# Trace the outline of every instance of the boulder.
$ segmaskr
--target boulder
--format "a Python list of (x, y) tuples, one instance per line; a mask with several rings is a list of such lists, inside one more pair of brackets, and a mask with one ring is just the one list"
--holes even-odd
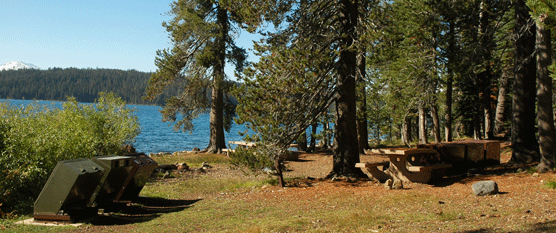
[(481, 196), (492, 195), (498, 194), (498, 186), (496, 182), (492, 181), (481, 181), (474, 183), (472, 186), (473, 193), (477, 196)]

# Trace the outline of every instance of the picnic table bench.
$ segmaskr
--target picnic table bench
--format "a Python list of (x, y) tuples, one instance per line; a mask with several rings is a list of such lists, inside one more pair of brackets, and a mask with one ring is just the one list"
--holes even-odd
[(443, 174), (446, 169), (452, 166), (451, 164), (446, 164), (439, 160), (438, 152), (433, 149), (374, 149), (369, 152), (376, 154), (388, 155), (388, 161), (363, 163), (357, 163), (356, 167), (361, 169), (372, 179), (376, 179), (380, 182), (384, 182), (389, 179), (398, 180), (408, 182), (427, 183), (430, 179)]

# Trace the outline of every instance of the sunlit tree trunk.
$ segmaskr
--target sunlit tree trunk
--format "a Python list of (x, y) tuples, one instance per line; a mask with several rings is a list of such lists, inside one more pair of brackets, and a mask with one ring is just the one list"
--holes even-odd
[(552, 62), (551, 61), (551, 37), (550, 30), (545, 28), (542, 22), (537, 25), (536, 41), (537, 59), (537, 64), (538, 84), (537, 89), (538, 101), (537, 116), (538, 120), (539, 146), (541, 159), (538, 167), (539, 171), (544, 172), (548, 171), (556, 166), (556, 160), (554, 154), (555, 139), (554, 122), (552, 102), (552, 80), (550, 76), (548, 68)]
[(421, 103), (418, 108), (419, 122), (419, 143), (422, 144), (426, 144), (428, 143), (427, 134), (426, 117), (426, 113), (423, 105)]
[(218, 54), (218, 60), (213, 68), (212, 95), (211, 99), (210, 122), (210, 139), (209, 144), (206, 150), (211, 153), (221, 153), (222, 149), (226, 148), (225, 141), (223, 119), (224, 119), (223, 98), (223, 84), (225, 75), (224, 70), (225, 63), (226, 43), (225, 39), (227, 36), (229, 29), (227, 11), (219, 7), (218, 6), (217, 17), (218, 17), (217, 22), (221, 27), (219, 37), (217, 38), (219, 49), (216, 50)]
[(333, 169), (328, 177), (342, 176), (349, 177), (355, 177), (364, 176), (363, 172), (359, 169), (355, 169), (355, 164), (359, 162), (359, 150), (357, 134), (356, 113), (356, 52), (353, 45), (357, 26), (358, 4), (358, 0), (339, 0), (340, 14), (339, 18), (341, 26), (340, 30), (343, 37), (340, 41), (341, 45), (340, 47), (339, 68), (339, 76), (337, 82), (338, 96), (336, 104), (337, 113), (336, 128), (334, 142)]

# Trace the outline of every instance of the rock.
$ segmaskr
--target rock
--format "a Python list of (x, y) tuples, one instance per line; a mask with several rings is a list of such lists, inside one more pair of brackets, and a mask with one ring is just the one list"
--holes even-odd
[(205, 168), (212, 168), (212, 166), (211, 166), (205, 161), (204, 163), (203, 161), (202, 167)]
[(403, 189), (403, 182), (400, 180), (394, 180), (392, 184), (392, 189)]
[(200, 149), (196, 147), (195, 147), (191, 150), (194, 152), (200, 152)]
[(273, 169), (268, 167), (264, 167), (266, 168), (263, 168), (263, 171), (268, 174), (271, 175), (275, 175), (277, 174), (276, 170)]
[(492, 181), (481, 181), (477, 182), (472, 185), (472, 189), (474, 193), (476, 196), (480, 196), (493, 195), (498, 194), (498, 186), (496, 182)]

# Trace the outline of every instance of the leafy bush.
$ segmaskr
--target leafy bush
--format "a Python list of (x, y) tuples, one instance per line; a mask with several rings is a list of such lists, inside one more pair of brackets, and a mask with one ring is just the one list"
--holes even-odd
[(140, 131), (137, 117), (133, 114), (134, 110), (127, 108), (124, 101), (112, 94), (101, 93), (95, 104), (79, 104), (73, 97), (63, 104), (63, 108), (58, 108), (52, 105), (46, 105), (35, 103), (22, 107), (11, 106), (6, 102), (0, 104), (0, 203), (5, 210), (26, 212), (30, 211), (34, 200), (38, 195), (58, 161), (80, 158), (88, 158), (100, 155), (115, 154), (123, 153), (122, 146), (133, 141)]
[(231, 164), (239, 168), (244, 167), (248, 168), (251, 172), (257, 172), (261, 171), (265, 168), (273, 168), (274, 164), (270, 157), (256, 153), (252, 150), (246, 149), (238, 146), (234, 152), (230, 152), (229, 155), (231, 159)]

